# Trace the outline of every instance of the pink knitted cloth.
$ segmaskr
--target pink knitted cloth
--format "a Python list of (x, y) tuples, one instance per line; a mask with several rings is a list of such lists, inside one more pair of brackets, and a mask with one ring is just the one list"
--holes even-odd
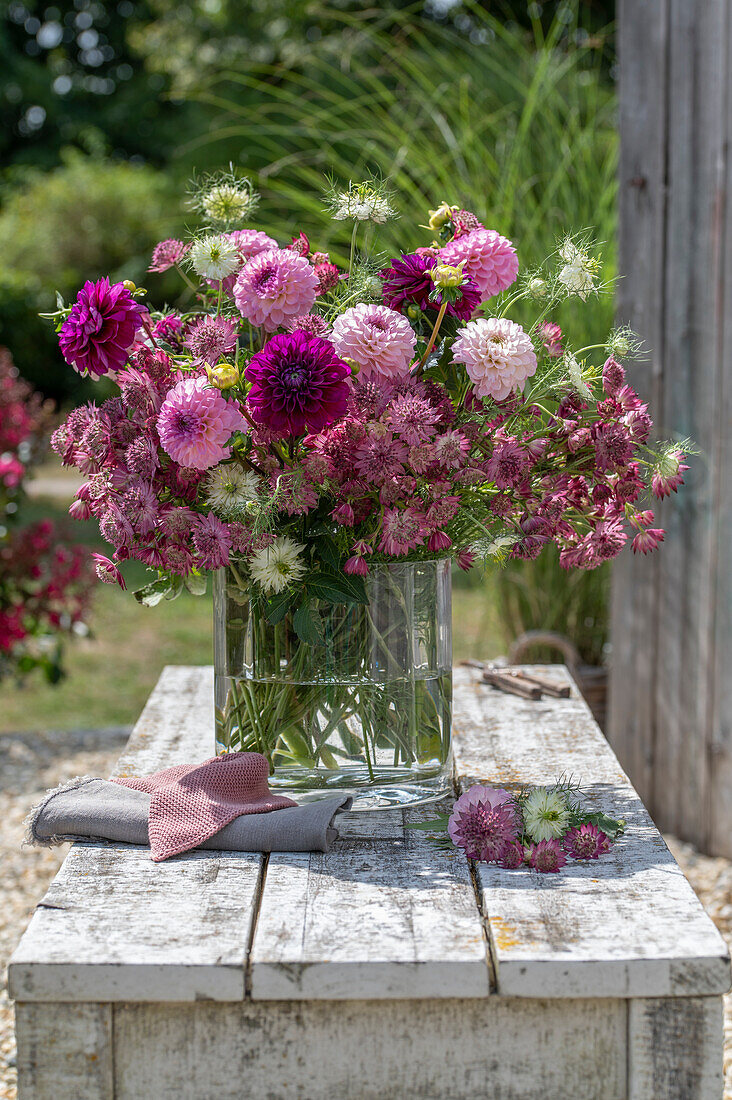
[(116, 783), (151, 794), (148, 827), (152, 861), (161, 861), (196, 847), (241, 815), (268, 812), (297, 805), (291, 799), (271, 792), (268, 787), (269, 768), (265, 757), (259, 753), (235, 752), (208, 759), (199, 765), (177, 765), (144, 778), (114, 778)]

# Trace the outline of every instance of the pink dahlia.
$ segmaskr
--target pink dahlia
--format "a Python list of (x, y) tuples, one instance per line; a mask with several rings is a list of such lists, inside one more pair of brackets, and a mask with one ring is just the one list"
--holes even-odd
[(406, 318), (394, 310), (379, 304), (361, 304), (349, 309), (335, 319), (330, 339), (340, 356), (354, 360), (360, 368), (359, 380), (368, 380), (374, 374), (378, 379), (394, 381), (408, 374), (416, 343), (416, 335)]
[(206, 315), (192, 326), (186, 337), (185, 344), (191, 351), (194, 357), (214, 366), (222, 358), (229, 354), (236, 347), (237, 329), (233, 321), (223, 316)]
[(167, 239), (158, 243), (153, 250), (151, 261), (148, 271), (159, 273), (164, 272), (179, 263), (188, 251), (189, 246), (180, 240), (174, 239)]
[[(283, 436), (301, 435), (306, 432), (317, 433), (345, 416), (348, 404), (350, 367), (337, 356), (331, 342), (297, 331), (272, 337), (260, 352), (253, 356), (245, 371), (245, 377), (252, 384), (247, 396), (247, 403), (255, 420)], [(288, 253), (297, 258), (296, 253)]]
[(515, 281), (518, 271), (518, 258), (512, 243), (494, 230), (477, 228), (443, 246), (439, 258), (444, 262), (454, 266), (465, 260), (464, 271), (476, 285), (484, 301), (504, 290)]
[[(222, 234), (226, 240), (234, 243), (240, 260), (239, 269), (222, 280), (223, 292), (231, 297), (239, 272), (248, 260), (264, 251), (278, 248), (277, 242), (263, 231), (250, 229), (244, 229)], [(218, 281), (209, 280), (210, 285), (218, 289)]]
[(122, 368), (126, 362), (137, 331), (141, 326), (144, 309), (121, 283), (111, 285), (106, 276), (95, 283), (87, 281), (79, 293), (76, 301), (62, 326), (59, 336), (60, 348), (65, 360), (81, 374), (87, 373), (94, 379)]
[(242, 315), (254, 324), (271, 331), (285, 325), (295, 317), (309, 312), (315, 302), (320, 286), (318, 277), (307, 260), (294, 251), (275, 249), (269, 249), (256, 255), (245, 264), (234, 284), (233, 293), (237, 305)]
[(520, 387), (537, 370), (537, 359), (530, 337), (519, 325), (507, 319), (481, 318), (467, 324), (459, 333), (453, 345), (453, 357), (456, 362), (463, 363), (473, 384), (475, 394), (480, 397), (490, 396), (497, 401), (503, 400)]
[(541, 841), (531, 847), (529, 855), (529, 862), (532, 868), (543, 873), (556, 873), (567, 863), (566, 857), (558, 840), (552, 839)]
[(233, 431), (245, 429), (245, 421), (239, 409), (232, 403), (226, 401), (218, 390), (211, 388), (204, 377), (183, 378), (169, 393), (157, 417), (157, 428), (163, 449), (179, 466), (202, 470), (208, 469), (230, 455), (230, 449), (225, 446)]
[(519, 816), (513, 799), (509, 792), (475, 784), (455, 801), (447, 829), (454, 844), (463, 848), (469, 858), (489, 862), (501, 860), (507, 849), (517, 842), (520, 827)]
[(594, 860), (609, 850), (610, 844), (608, 837), (593, 824), (584, 824), (568, 830), (563, 839), (564, 849), (572, 858), (582, 860)]

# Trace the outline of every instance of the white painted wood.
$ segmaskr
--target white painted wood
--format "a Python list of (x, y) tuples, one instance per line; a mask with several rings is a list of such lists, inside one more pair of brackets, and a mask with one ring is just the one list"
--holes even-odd
[(259, 881), (260, 856), (244, 853), (191, 852), (160, 864), (150, 861), (148, 848), (75, 845), (33, 917), (8, 967), (11, 995), (19, 1001), (138, 1001), (241, 1000), (245, 993), (245, 964)]
[(629, 1003), (628, 1047), (629, 1081), (628, 1100), (719, 1100), (723, 1090), (723, 1051), (722, 1006), (720, 998), (637, 999)]
[(153, 1006), (121, 1005), (115, 1008), (115, 1100), (138, 1100), (145, 1097), (182, 1100), (342, 1100), (484, 1100), (569, 1100), (626, 1100), (626, 1008), (621, 1001), (528, 1002), (494, 997), (468, 1000), (246, 1002), (240, 1005)]
[(113, 1100), (112, 1010), (110, 1005), (98, 1004), (16, 1004), (16, 1020), (18, 1091), (20, 1100)]
[[(273, 853), (270, 857), (251, 956), (251, 989), (253, 999), (324, 999), (484, 997), (491, 993), (486, 942), (467, 863), (456, 850), (440, 850), (423, 832), (403, 827), (401, 810), (387, 815), (353, 815), (361, 834), (339, 840), (329, 853)], [(389, 817), (388, 832), (399, 830), (398, 838), (383, 839), (383, 817)], [(411, 820), (431, 815), (414, 811)]]
[[(569, 862), (560, 875), (541, 874), (528, 869), (509, 871), (483, 864), (476, 865), (484, 913), (488, 919), (499, 994), (526, 997), (658, 997), (720, 994), (730, 986), (729, 958), (726, 946), (661, 838), (575, 687), (571, 699), (531, 702), (501, 694), (481, 683), (473, 669), (456, 669), (454, 720), (456, 767), (462, 791), (475, 782), (502, 786), (513, 783), (552, 784), (564, 770), (580, 778), (597, 807), (628, 820), (628, 832), (603, 859), (590, 863)], [(542, 668), (541, 674), (571, 683), (567, 670)]]

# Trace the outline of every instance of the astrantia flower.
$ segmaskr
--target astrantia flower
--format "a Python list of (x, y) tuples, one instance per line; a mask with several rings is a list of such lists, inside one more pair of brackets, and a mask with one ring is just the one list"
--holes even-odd
[(98, 579), (105, 583), (112, 584), (117, 584), (123, 589), (127, 588), (119, 568), (108, 557), (95, 553), (91, 555), (95, 565), (95, 569)]
[(442, 247), (440, 259), (449, 264), (457, 264), (465, 260), (465, 272), (477, 286), (483, 301), (501, 292), (514, 282), (518, 273), (518, 258), (513, 244), (495, 230), (475, 229)]
[(689, 467), (682, 462), (685, 457), (683, 451), (676, 450), (663, 454), (652, 471), (651, 482), (651, 488), (653, 493), (658, 499), (662, 499), (673, 491), (674, 493), (684, 481), (683, 474)]
[(452, 349), (454, 361), (465, 364), (468, 375), (473, 383), (475, 394), (480, 397), (490, 396), (497, 400), (503, 400), (536, 372), (537, 360), (530, 337), (519, 325), (507, 319), (481, 318), (467, 324), (458, 334)]
[(456, 239), (466, 235), (470, 232), (476, 229), (483, 229), (484, 227), (477, 217), (473, 212), (464, 209), (452, 211), (451, 219), (454, 231), (454, 236)]
[(398, 434), (409, 446), (414, 446), (435, 435), (439, 413), (427, 400), (414, 394), (407, 394), (398, 398), (390, 405), (386, 418), (391, 429)]
[(604, 391), (611, 396), (615, 396), (622, 388), (625, 383), (625, 370), (621, 363), (617, 361), (612, 354), (606, 361), (603, 367), (602, 378)]
[(237, 335), (236, 325), (228, 318), (221, 316), (206, 315), (195, 323), (188, 332), (185, 343), (195, 358), (213, 365), (230, 353), (236, 345)]
[(380, 379), (396, 380), (408, 374), (416, 343), (416, 334), (407, 320), (399, 313), (385, 306), (367, 303), (348, 309), (335, 319), (330, 339), (340, 356), (354, 360), (360, 368), (359, 380), (368, 380), (373, 374)]
[(570, 810), (563, 796), (559, 792), (540, 787), (532, 790), (522, 806), (525, 831), (533, 840), (539, 842), (561, 837), (566, 830), (570, 820)]
[(198, 523), (193, 528), (192, 540), (202, 567), (206, 569), (215, 569), (227, 565), (232, 548), (232, 540), (226, 525), (214, 515), (210, 514), (200, 517)]
[(582, 860), (593, 860), (609, 850), (610, 844), (607, 835), (594, 825), (587, 823), (569, 830), (564, 837), (563, 844), (564, 849), (572, 858)]
[(221, 235), (208, 235), (194, 241), (190, 247), (189, 260), (194, 271), (202, 278), (218, 282), (235, 272), (241, 263), (235, 244), (227, 236)]
[(247, 403), (257, 421), (284, 436), (300, 435), (306, 432), (316, 433), (342, 418), (346, 413), (349, 389), (346, 379), (351, 375), (350, 367), (337, 356), (331, 342), (297, 331), (272, 337), (260, 352), (253, 356), (245, 371), (245, 376), (252, 385), (247, 396)]
[(632, 540), (632, 548), (634, 553), (639, 553), (647, 554), (655, 550), (664, 539), (666, 532), (662, 529), (647, 528), (637, 533)]
[(188, 251), (189, 246), (180, 240), (174, 239), (167, 239), (158, 243), (153, 250), (149, 272), (164, 272), (179, 263)]
[(554, 839), (540, 841), (530, 849), (529, 862), (532, 868), (543, 873), (555, 873), (560, 871), (567, 861), (564, 853), (558, 841)]
[(300, 331), (310, 336), (317, 336), (325, 339), (330, 334), (330, 327), (324, 318), (317, 314), (306, 314), (292, 319), (286, 326), (288, 332)]
[(547, 354), (550, 358), (559, 358), (563, 355), (562, 332), (561, 328), (558, 324), (550, 322), (544, 322), (539, 325), (539, 334), (545, 350)]
[(355, 466), (358, 473), (370, 485), (380, 485), (389, 478), (404, 474), (404, 465), (409, 453), (406, 446), (389, 431), (379, 433), (369, 433), (363, 441), (355, 449)]
[(422, 544), (429, 533), (425, 515), (421, 512), (411, 507), (401, 509), (393, 508), (385, 510), (382, 523), (382, 533), (378, 549), (387, 554), (397, 556), (405, 555), (418, 546)]
[(506, 850), (518, 840), (519, 819), (516, 807), (511, 795), (506, 791), (475, 785), (457, 799), (448, 823), (448, 831), (453, 843), (463, 848), (469, 858), (490, 862), (500, 860)]
[(252, 471), (243, 469), (238, 465), (230, 463), (217, 466), (210, 472), (204, 487), (205, 499), (213, 511), (222, 516), (228, 516), (234, 514), (251, 502), (257, 500), (260, 487), (260, 478)]
[(287, 536), (280, 536), (274, 542), (255, 553), (249, 563), (250, 573), (254, 581), (261, 585), (265, 592), (276, 594), (298, 580), (304, 575), (306, 568), (301, 556), (304, 547)]
[(319, 280), (310, 263), (296, 252), (280, 249), (272, 249), (256, 254), (242, 269), (234, 285), (233, 294), (241, 314), (255, 325), (264, 326), (269, 332), (287, 324), (294, 318), (310, 311), (319, 292)]
[(525, 861), (525, 851), (523, 846), (520, 841), (514, 841), (504, 847), (500, 860), (500, 865), (505, 869), (517, 869), (522, 866)]
[[(431, 301), (429, 297), (434, 288), (431, 272), (435, 264), (434, 257), (416, 254), (402, 254), (399, 259), (392, 259), (389, 266), (378, 273), (383, 283), (382, 290), (384, 301), (390, 308), (404, 313), (409, 305), (415, 305), (421, 310), (438, 311), (442, 300)], [(469, 279), (462, 285), (462, 296), (459, 301), (449, 303), (446, 310), (447, 314), (463, 320), (468, 320), (481, 300), (481, 295), (473, 280)]]
[(65, 360), (81, 374), (87, 373), (96, 379), (110, 372), (120, 370), (126, 363), (129, 350), (141, 325), (145, 310), (121, 283), (111, 285), (109, 279), (105, 277), (96, 282), (86, 281), (59, 333), (59, 345)]
[(557, 276), (559, 282), (563, 284), (571, 294), (577, 294), (584, 302), (595, 287), (595, 279), (599, 270), (599, 262), (582, 251), (570, 240), (567, 240), (561, 248), (559, 254), (563, 262), (563, 266)]
[(179, 465), (199, 470), (208, 469), (229, 456), (229, 450), (225, 445), (234, 431), (245, 429), (245, 420), (236, 405), (226, 401), (216, 389), (211, 388), (204, 377), (184, 378), (171, 390), (163, 404), (157, 419), (157, 428), (163, 449)]

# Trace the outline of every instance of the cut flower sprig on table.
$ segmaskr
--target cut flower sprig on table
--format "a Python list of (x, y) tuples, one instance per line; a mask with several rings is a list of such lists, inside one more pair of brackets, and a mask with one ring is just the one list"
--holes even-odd
[[(259, 604), (272, 624), (294, 613), (297, 633), (306, 644), (324, 645), (321, 614), (327, 606), (365, 603), (365, 580), (375, 564), (451, 557), (466, 570), (479, 559), (535, 558), (550, 541), (558, 546), (563, 567), (591, 569), (614, 557), (630, 539), (636, 552), (648, 553), (664, 538), (647, 503), (679, 488), (688, 451), (685, 444), (649, 445), (651, 422), (646, 405), (627, 383), (621, 359), (637, 352), (637, 341), (626, 329), (601, 335), (593, 347), (574, 348), (551, 314), (570, 295), (582, 302), (602, 289), (602, 267), (586, 234), (566, 238), (543, 267), (521, 273), (517, 250), (505, 236), (456, 204), (445, 202), (409, 221), (402, 255), (379, 258), (378, 225), (396, 215), (396, 201), (379, 179), (331, 186), (323, 206), (350, 231), (349, 265), (343, 270), (300, 231), (284, 243), (245, 223), (258, 206), (251, 184), (230, 171), (198, 180), (187, 202), (207, 223), (187, 240), (161, 240), (152, 251), (151, 273), (177, 268), (193, 296), (187, 312), (146, 306), (146, 292), (129, 283), (87, 282), (70, 308), (60, 300), (53, 318), (66, 362), (85, 376), (115, 378), (120, 395), (74, 410), (52, 438), (55, 451), (88, 478), (71, 506), (72, 516), (97, 519), (112, 556), (97, 563), (101, 580), (123, 583), (119, 564), (132, 557), (147, 563), (155, 576), (136, 596), (147, 604), (205, 588), (205, 572), (232, 565), (242, 593)], [(515, 304), (534, 301), (537, 316), (529, 329), (511, 319)]]

